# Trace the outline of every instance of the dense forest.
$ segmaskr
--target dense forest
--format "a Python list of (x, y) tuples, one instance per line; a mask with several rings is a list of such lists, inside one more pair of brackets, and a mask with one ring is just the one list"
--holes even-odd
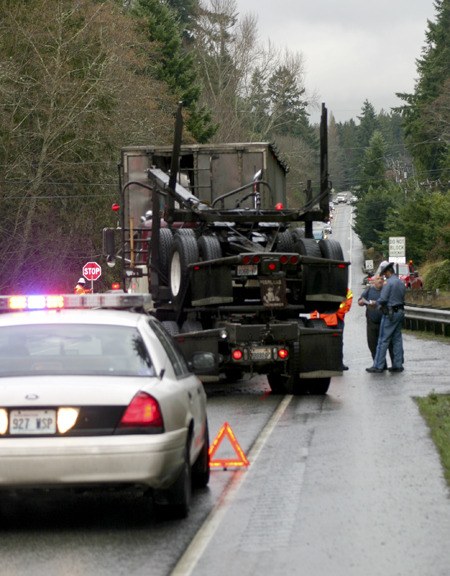
[[(289, 167), (288, 194), (290, 205), (303, 206), (307, 179), (319, 186), (319, 127), (310, 121), (310, 113), (321, 105), (308, 91), (302, 55), (259, 42), (256, 18), (238, 14), (234, 0), (36, 0), (32, 2), (5, 0), (0, 5), (0, 203), (2, 216), (0, 230), (0, 292), (41, 291), (71, 291), (85, 261), (101, 260), (102, 227), (116, 225), (117, 216), (109, 208), (118, 197), (117, 163), (122, 145), (171, 144), (177, 102), (184, 102), (184, 142), (272, 141)], [(404, 104), (397, 109), (376, 111), (368, 99), (362, 103), (359, 117), (338, 124), (329, 110), (329, 171), (334, 191), (351, 190), (357, 197), (355, 228), (365, 245), (382, 255), (389, 235), (406, 236), (409, 259), (442, 262), (450, 256), (449, 68), (450, 0), (435, 0), (435, 18), (429, 21), (421, 57), (417, 62), (417, 79), (414, 94), (398, 94)], [(104, 289), (119, 271), (107, 268), (96, 289)]]

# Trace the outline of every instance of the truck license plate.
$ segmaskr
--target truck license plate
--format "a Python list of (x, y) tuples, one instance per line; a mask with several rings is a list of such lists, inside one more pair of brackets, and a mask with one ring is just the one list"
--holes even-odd
[(270, 347), (259, 347), (257, 348), (253, 348), (251, 351), (251, 356), (252, 360), (271, 360), (272, 358), (272, 351)]
[(237, 268), (237, 275), (240, 276), (254, 276), (258, 274), (258, 266), (255, 264), (251, 265), (238, 265)]
[(10, 434), (56, 434), (56, 410), (12, 410), (10, 413)]

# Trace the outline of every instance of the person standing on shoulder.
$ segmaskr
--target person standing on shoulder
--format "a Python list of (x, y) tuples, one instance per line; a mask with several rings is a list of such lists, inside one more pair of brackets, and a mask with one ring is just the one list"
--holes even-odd
[[(373, 360), (375, 359), (376, 351), (379, 337), (381, 321), (383, 315), (380, 309), (378, 309), (377, 305), (384, 283), (384, 278), (379, 275), (375, 275), (371, 280), (370, 284), (362, 293), (358, 301), (358, 306), (366, 306), (366, 327), (367, 343)], [(389, 346), (389, 352), (392, 363), (393, 361), (393, 353), (392, 342)], [(385, 363), (384, 369), (387, 369), (387, 364)]]
[(86, 282), (85, 278), (81, 277), (78, 281), (74, 289), (74, 294), (78, 294), (79, 295), (84, 294), (88, 294), (92, 291), (90, 289), (86, 288)]
[[(343, 334), (345, 323), (345, 315), (350, 311), (352, 304), (353, 299), (353, 295), (352, 291), (349, 287), (347, 290), (345, 299), (341, 302), (339, 308), (336, 312), (324, 313), (320, 313), (317, 311), (315, 311), (310, 314), (310, 318), (319, 318), (323, 320), (329, 328), (336, 328), (341, 329)], [(344, 371), (349, 369), (347, 365), (343, 364), (342, 368)]]
[(393, 263), (383, 262), (380, 267), (380, 275), (385, 276), (387, 280), (381, 291), (377, 306), (381, 311), (383, 315), (381, 321), (379, 336), (376, 352), (372, 367), (365, 369), (371, 373), (382, 373), (386, 362), (386, 353), (391, 343), (393, 351), (393, 364), (389, 371), (394, 372), (399, 372), (403, 371), (403, 343), (401, 330), (403, 325), (406, 287), (402, 281), (395, 275)]

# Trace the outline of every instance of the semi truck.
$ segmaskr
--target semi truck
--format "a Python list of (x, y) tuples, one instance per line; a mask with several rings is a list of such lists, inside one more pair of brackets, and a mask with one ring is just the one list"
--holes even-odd
[(310, 312), (334, 312), (345, 298), (348, 281), (348, 266), (339, 243), (331, 239), (316, 241), (313, 237), (313, 222), (328, 222), (330, 185), (327, 166), (327, 110), (323, 104), (320, 128), (320, 185), (315, 196), (309, 180), (304, 207), (287, 207), (286, 176), (288, 169), (273, 144), (266, 142), (219, 144), (182, 144), (182, 109), (178, 108), (173, 146), (128, 146), (121, 150), (119, 216), (118, 227), (103, 230), (105, 258), (110, 265), (121, 262), (123, 290), (131, 292), (146, 292), (152, 295), (153, 313), (178, 342), (188, 362), (199, 351), (213, 353), (214, 363), (205, 367), (200, 377), (205, 382), (221, 379), (236, 381), (246, 375), (265, 374), (273, 394), (326, 394), (332, 377), (342, 374), (342, 330), (330, 328), (319, 318), (311, 319)]

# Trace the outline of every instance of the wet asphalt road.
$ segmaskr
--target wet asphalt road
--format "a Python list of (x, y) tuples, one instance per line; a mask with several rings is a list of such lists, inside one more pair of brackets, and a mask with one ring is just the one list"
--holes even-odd
[(213, 470), (209, 488), (195, 494), (192, 511), (187, 521), (159, 521), (154, 517), (150, 502), (111, 495), (53, 496), (47, 499), (11, 498), (0, 502), (0, 555), (2, 576), (149, 575), (256, 575), (299, 574), (307, 576), (447, 576), (450, 572), (450, 502), (439, 459), (425, 424), (418, 412), (413, 397), (450, 391), (448, 369), (449, 345), (405, 336), (405, 373), (373, 375), (364, 372), (371, 360), (365, 339), (364, 310), (355, 304), (361, 289), (362, 247), (349, 230), (350, 206), (339, 206), (335, 213), (333, 236), (342, 243), (346, 256), (352, 261), (351, 274), (354, 304), (346, 320), (344, 355), (350, 370), (334, 380), (326, 397), (272, 397), (264, 377), (230, 386), (208, 385), (210, 431), (212, 437), (227, 420), (251, 462), (247, 471)]

